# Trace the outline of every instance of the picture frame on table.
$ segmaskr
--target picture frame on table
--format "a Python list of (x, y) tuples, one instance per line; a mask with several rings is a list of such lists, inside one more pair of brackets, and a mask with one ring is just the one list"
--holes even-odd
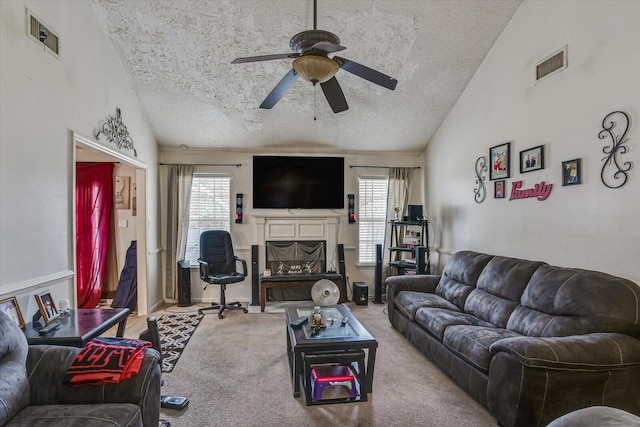
[(59, 318), (59, 312), (55, 304), (52, 295), (48, 290), (39, 294), (35, 294), (34, 297), (36, 300), (39, 310), (40, 314), (44, 320), (45, 324), (49, 323), (53, 320)]
[(582, 184), (582, 177), (581, 158), (575, 159), (562, 162), (562, 185), (564, 186), (577, 185)]
[(544, 169), (545, 165), (544, 156), (544, 145), (540, 145), (526, 150), (520, 151), (520, 173), (524, 173)]
[(25, 329), (25, 322), (23, 316), (16, 298), (14, 297), (10, 297), (0, 301), (0, 310), (9, 316), (21, 329)]
[(507, 142), (490, 148), (489, 158), (490, 160), (490, 180), (498, 180), (510, 178), (511, 148), (511, 142)]
[(505, 191), (506, 181), (504, 180), (498, 180), (494, 182), (494, 198), (496, 199), (500, 199), (505, 198)]

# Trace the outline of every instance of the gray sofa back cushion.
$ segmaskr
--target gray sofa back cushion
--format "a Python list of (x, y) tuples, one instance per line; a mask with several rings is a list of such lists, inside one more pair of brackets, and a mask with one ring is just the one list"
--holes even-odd
[(476, 286), (479, 276), (484, 268), (494, 256), (470, 251), (460, 251), (453, 255), (446, 265), (439, 283), (436, 289), (436, 294), (455, 304), (458, 308), (463, 309), (466, 299)]
[(464, 311), (473, 315), (498, 327), (505, 328), (510, 316), (519, 303), (523, 292), (535, 271), (541, 266), (543, 262), (497, 256), (492, 258), (482, 271), (477, 281), (476, 289), (471, 292), (465, 303)]
[(524, 335), (545, 337), (577, 335), (600, 332), (617, 332), (637, 337), (640, 332), (640, 287), (630, 280), (595, 271), (542, 265), (534, 273), (521, 298), (521, 305), (516, 308), (507, 323), (507, 328)]
[(26, 361), (28, 349), (28, 345), (24, 334), (9, 316), (0, 311), (0, 426), (5, 424), (30, 403), (30, 393), (29, 384), (26, 372)]

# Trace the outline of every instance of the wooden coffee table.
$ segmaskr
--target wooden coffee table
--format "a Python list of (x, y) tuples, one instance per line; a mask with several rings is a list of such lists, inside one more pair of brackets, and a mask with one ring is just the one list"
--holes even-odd
[(364, 379), (361, 393), (371, 393), (372, 389), (376, 351), (378, 344), (374, 337), (366, 330), (344, 304), (322, 307), (322, 311), (347, 319), (347, 324), (342, 327), (337, 324), (316, 335), (312, 335), (308, 322), (297, 328), (290, 323), (313, 312), (313, 306), (291, 307), (286, 308), (287, 351), (289, 362), (294, 397), (300, 397), (300, 383), (305, 384), (306, 393), (308, 398), (310, 385), (304, 381), (304, 374), (303, 359), (304, 355), (321, 355), (330, 361), (332, 353), (336, 355), (336, 361), (340, 360), (342, 354), (351, 351), (363, 351), (367, 352), (365, 366), (360, 368), (364, 370)]

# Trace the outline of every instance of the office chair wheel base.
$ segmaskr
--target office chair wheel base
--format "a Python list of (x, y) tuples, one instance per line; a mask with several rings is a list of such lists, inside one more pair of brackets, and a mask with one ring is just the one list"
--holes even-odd
[(243, 311), (244, 313), (248, 313), (248, 309), (246, 308), (244, 308)]

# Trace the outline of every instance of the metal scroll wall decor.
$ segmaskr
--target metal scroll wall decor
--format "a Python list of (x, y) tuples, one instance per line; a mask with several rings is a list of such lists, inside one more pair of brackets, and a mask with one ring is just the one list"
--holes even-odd
[(476, 183), (478, 187), (474, 189), (475, 199), (476, 203), (481, 203), (485, 200), (486, 196), (485, 176), (482, 173), (488, 171), (487, 160), (486, 156), (481, 156), (476, 160), (475, 167), (476, 179)]
[[(610, 146), (606, 145), (602, 151), (607, 155), (602, 159), (604, 163), (601, 172), (601, 180), (606, 187), (611, 188), (620, 188), (627, 182), (628, 178), (627, 172), (632, 168), (632, 162), (626, 161), (621, 165), (618, 156), (624, 154), (629, 150), (628, 146), (622, 144), (627, 142), (626, 136), (629, 128), (630, 122), (629, 116), (625, 112), (619, 111), (614, 111), (605, 116), (602, 123), (603, 130), (598, 133), (599, 139), (611, 138), (612, 142)], [(615, 172), (612, 168), (616, 168)]]
[(137, 157), (137, 153), (134, 147), (132, 139), (126, 127), (122, 121), (120, 108), (116, 107), (116, 116), (107, 116), (106, 121), (101, 124), (95, 135), (96, 139), (99, 139), (100, 134), (104, 134), (106, 137), (108, 142), (113, 143), (120, 149), (122, 148), (133, 151), (135, 157)]

